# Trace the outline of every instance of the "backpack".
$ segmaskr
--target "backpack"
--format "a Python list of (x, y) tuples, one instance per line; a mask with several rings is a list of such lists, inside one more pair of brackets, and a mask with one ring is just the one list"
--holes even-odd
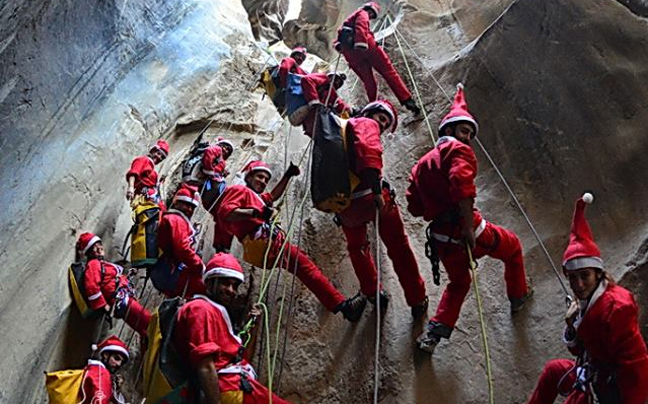
[(298, 74), (288, 73), (288, 82), (286, 88), (286, 112), (289, 118), (290, 123), (294, 126), (300, 126), (307, 115), (310, 109), (308, 104), (304, 96), (301, 81), (303, 76)]
[(137, 205), (133, 210), (134, 222), (130, 232), (131, 238), (131, 248), (130, 255), (132, 267), (139, 268), (149, 268), (157, 262), (160, 255), (160, 252), (157, 246), (157, 230), (160, 218), (160, 206), (150, 201), (146, 201)]
[(360, 181), (350, 170), (350, 164), (348, 154), (348, 142), (346, 130), (347, 120), (339, 118), (327, 109), (322, 109), (317, 114), (316, 131), (313, 135), (312, 167), (311, 174), (311, 195), (313, 203), (316, 209), (329, 213), (339, 213), (350, 205), (352, 192)]
[(286, 89), (281, 86), (279, 74), (279, 66), (270, 66), (261, 72), (259, 81), (264, 89), (265, 93), (271, 100), (279, 113), (283, 115), (286, 103)]
[(191, 372), (185, 368), (181, 359), (172, 344), (172, 337), (177, 319), (177, 314), (183, 303), (183, 299), (177, 297), (170, 299), (165, 299), (153, 314), (147, 330), (148, 346), (143, 363), (144, 381), (143, 388), (147, 403), (184, 404), (189, 404), (194, 402), (195, 381), (189, 376)]
[(195, 182), (191, 185), (194, 185), (196, 180), (202, 177), (202, 166), (201, 161), (204, 153), (210, 146), (209, 141), (199, 141), (193, 145), (186, 160), (182, 164), (182, 178), (184, 182), (192, 183), (192, 179)]
[[(86, 267), (83, 262), (73, 262), (68, 269), (68, 278), (73, 299), (83, 318), (86, 319), (96, 318), (100, 312), (90, 308), (86, 295), (84, 278)], [(101, 273), (102, 279), (105, 274), (105, 266), (103, 262), (101, 262)]]
[(83, 378), (85, 373), (85, 369), (76, 369), (74, 370), (63, 370), (45, 373), (45, 385), (49, 399), (49, 404), (73, 404), (78, 402), (78, 397), (82, 386)]

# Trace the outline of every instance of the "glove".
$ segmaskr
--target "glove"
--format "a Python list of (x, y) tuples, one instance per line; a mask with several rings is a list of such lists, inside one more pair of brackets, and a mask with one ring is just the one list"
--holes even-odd
[(291, 162), (287, 170), (286, 171), (285, 175), (290, 178), (291, 177), (297, 176), (300, 174), (300, 170), (299, 167)]
[(253, 214), (253, 217), (258, 218), (260, 218), (267, 222), (271, 219), (274, 212), (274, 209), (270, 207), (266, 206), (261, 210), (255, 210)]
[(351, 117), (354, 117), (359, 116), (362, 110), (361, 108), (357, 107), (351, 107), (349, 112)]

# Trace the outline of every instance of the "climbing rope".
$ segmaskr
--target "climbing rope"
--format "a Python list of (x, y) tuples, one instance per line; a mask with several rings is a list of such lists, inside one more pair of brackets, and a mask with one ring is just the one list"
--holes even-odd
[[(489, 162), (494, 169), (500, 180), (507, 190), (533, 234), (547, 259), (565, 295), (565, 303), (568, 308), (573, 300), (553, 260), (535, 227), (506, 179), (478, 137), (474, 139), (487, 158)], [(425, 64), (419, 55), (413, 50), (411, 46), (397, 28), (395, 28), (397, 41), (399, 36), (417, 59), (426, 72), (430, 75), (437, 86), (442, 92), (448, 101), (452, 104), (452, 99), (449, 95), (443, 88), (431, 70)]]
[(469, 245), (465, 245), (469, 260), (469, 265), (472, 276), (474, 291), (476, 298), (482, 338), (485, 356), (487, 379), (489, 392), (489, 403), (494, 404), (494, 392), (492, 371), (489, 346), (485, 321), (483, 313), (483, 309), (478, 283), (477, 264), (473, 258), (472, 252)]
[(375, 302), (376, 313), (376, 329), (375, 352), (374, 363), (375, 361), (374, 378), (374, 386), (373, 403), (378, 404), (378, 398), (380, 379), (380, 363), (379, 363), (381, 331), (381, 302), (380, 298), (381, 284), (381, 264), (380, 247), (379, 224), (380, 208), (376, 207), (375, 226), (375, 236), (376, 240), (375, 245), (375, 255), (377, 279)]

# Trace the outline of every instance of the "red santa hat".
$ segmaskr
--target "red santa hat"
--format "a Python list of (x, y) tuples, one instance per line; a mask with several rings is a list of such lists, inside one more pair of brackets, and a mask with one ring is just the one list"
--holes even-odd
[(590, 227), (585, 217), (584, 213), (586, 205), (593, 203), (593, 194), (586, 193), (576, 201), (569, 242), (563, 256), (563, 269), (565, 272), (587, 268), (594, 268), (603, 269), (603, 262), (600, 251), (594, 240)]
[(365, 116), (373, 112), (379, 111), (387, 113), (391, 119), (391, 123), (389, 129), (392, 133), (395, 131), (398, 124), (398, 117), (397, 112), (393, 105), (387, 100), (378, 100), (372, 102), (368, 104), (362, 109), (361, 114)]
[(238, 260), (232, 255), (224, 252), (220, 252), (213, 255), (206, 267), (203, 274), (203, 281), (206, 282), (208, 278), (217, 277), (226, 277), (238, 279), (242, 282), (244, 281), (244, 272)]
[(226, 139), (222, 137), (218, 137), (217, 140), (216, 144), (220, 146), (222, 145), (226, 145), (229, 146), (232, 151), (234, 151), (234, 145), (231, 141)]
[(267, 164), (262, 161), (258, 160), (252, 160), (244, 167), (242, 171), (244, 174), (246, 176), (251, 173), (255, 171), (262, 171), (267, 172), (272, 178), (272, 172), (270, 168)]
[(151, 147), (150, 151), (158, 150), (163, 153), (164, 157), (167, 157), (169, 153), (169, 145), (167, 141), (161, 139), (157, 141), (155, 145)]
[(92, 246), (98, 242), (102, 242), (100, 238), (92, 233), (88, 232), (83, 232), (79, 237), (77, 243), (77, 250), (82, 250), (84, 255)]
[(302, 54), (305, 58), (307, 55), (307, 50), (305, 47), (299, 46), (294, 48), (293, 48), (290, 55), (291, 57), (296, 54)]
[(129, 352), (126, 344), (122, 341), (116, 336), (112, 335), (107, 338), (103, 341), (96, 347), (99, 351), (100, 355), (105, 352), (116, 352), (122, 354), (124, 357), (126, 363), (129, 359)]
[(363, 3), (362, 9), (368, 10), (369, 9), (373, 10), (377, 17), (379, 14), (381, 9), (380, 5), (376, 2), (371, 1), (373, 2), (368, 2), (364, 4)]
[(454, 101), (450, 111), (442, 120), (439, 126), (439, 136), (444, 136), (443, 131), (448, 124), (462, 122), (471, 124), (473, 127), (475, 132), (475, 136), (477, 135), (479, 127), (476, 119), (472, 116), (468, 110), (467, 104), (465, 98), (463, 83), (459, 83), (457, 86), (457, 91), (455, 95)]
[(178, 190), (175, 195), (173, 201), (181, 201), (189, 203), (197, 207), (200, 205), (200, 200), (201, 198), (197, 187), (183, 183)]

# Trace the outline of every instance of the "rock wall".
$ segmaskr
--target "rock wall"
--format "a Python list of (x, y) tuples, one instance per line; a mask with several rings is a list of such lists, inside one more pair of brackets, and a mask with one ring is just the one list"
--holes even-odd
[[(0, 403), (44, 403), (41, 371), (83, 364), (97, 326), (79, 319), (68, 298), (66, 270), (78, 231), (93, 230), (102, 237), (114, 261), (130, 224), (130, 212), (124, 199), (124, 174), (133, 156), (143, 153), (154, 140), (162, 136), (172, 142), (172, 156), (162, 165), (171, 192), (178, 166), (196, 136), (205, 126), (208, 139), (222, 134), (235, 140), (238, 149), (229, 164), (233, 172), (252, 157), (264, 156), (279, 173), (290, 159), (301, 162), (307, 143), (297, 128), (289, 130), (258, 91), (250, 94), (256, 72), (271, 61), (252, 41), (254, 36), (277, 40), (288, 3), (187, 0), (176, 2), (103, 2), (99, 5), (9, 0), (0, 8), (0, 149), (0, 201), (5, 209), (0, 215), (0, 258), (5, 268), (0, 274), (0, 339), (7, 353), (0, 360), (5, 375), (0, 382)], [(410, 46), (403, 49), (434, 129), (449, 103), (429, 72), (451, 96), (456, 81), (464, 81), (470, 106), (481, 123), (481, 139), (536, 226), (556, 263), (567, 241), (573, 200), (584, 190), (594, 191), (596, 200), (587, 213), (611, 274), (635, 292), (644, 312), (641, 322), (646, 335), (646, 190), (643, 184), (648, 144), (641, 132), (648, 125), (646, 52), (647, 28), (641, 2), (505, 0), (491, 2), (412, 0), (381, 5), (396, 17), (396, 26)], [(568, 355), (559, 341), (563, 305), (560, 287), (526, 224), (482, 152), (478, 151), (480, 167), (478, 204), (488, 219), (516, 231), (524, 243), (527, 267), (537, 294), (520, 315), (510, 316), (500, 264), (487, 258), (480, 263), (480, 287), (486, 313), (495, 378), (496, 402), (524, 403), (546, 359)], [(285, 353), (281, 334), (277, 357), (285, 359), (275, 372), (275, 389), (294, 403), (372, 402), (376, 318), (371, 306), (356, 326), (328, 313), (298, 281), (289, 322), (284, 317), (282, 330), (289, 332)], [(414, 341), (424, 322), (413, 322), (383, 247), (380, 253), (384, 285), (392, 298), (382, 325), (380, 403), (484, 403), (487, 391), (474, 295), (470, 293), (451, 341), (439, 346), (433, 358), (416, 351)], [(299, 224), (295, 238), (345, 294), (353, 295), (359, 287), (345, 250), (343, 235), (328, 216), (313, 210), (307, 201), (302, 215), (298, 203), (308, 185), (306, 173), (291, 185), (284, 209), (284, 224), (293, 214)], [(281, 34), (288, 45), (303, 44), (323, 58), (332, 60), (330, 45), (339, 22), (362, 2), (352, 1), (304, 0), (299, 20), (286, 23)], [(411, 167), (433, 144), (425, 122), (404, 112), (397, 134), (384, 137), (386, 174), (401, 196)], [(423, 251), (425, 223), (402, 213), (425, 278), (432, 314), (443, 289), (433, 286)], [(282, 275), (269, 294), (275, 324), (280, 300), (289, 303), (292, 276)], [(413, 85), (397, 43), (392, 34), (385, 39), (385, 48), (408, 84)], [(366, 98), (352, 73), (342, 96), (360, 105)], [(265, 347), (258, 346), (254, 362), (266, 381)], [(255, 26), (253, 10), (264, 10), (264, 19)], [(249, 269), (257, 288), (261, 271)]]

